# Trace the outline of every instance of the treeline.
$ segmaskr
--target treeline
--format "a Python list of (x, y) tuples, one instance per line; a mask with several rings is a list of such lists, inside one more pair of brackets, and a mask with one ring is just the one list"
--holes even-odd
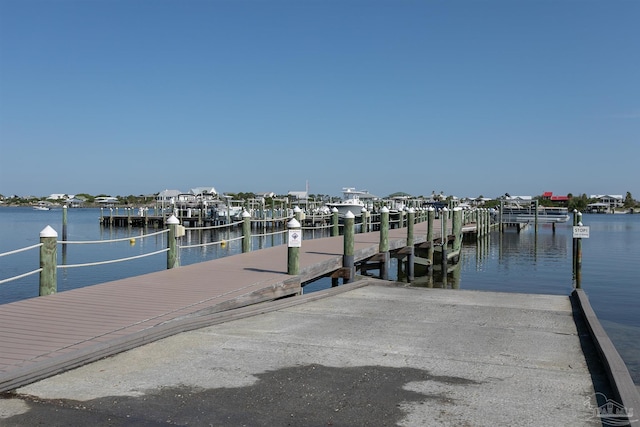
[[(53, 200), (43, 197), (26, 197), (12, 196), (6, 197), (0, 194), (0, 199), (4, 204), (17, 206), (24, 205), (32, 205), (39, 202), (48, 202), (60, 204), (65, 203), (77, 203), (86, 206), (94, 205), (96, 199), (102, 197), (112, 197), (104, 194), (94, 195), (84, 193), (76, 194), (73, 199), (63, 198), (65, 199)], [(589, 204), (598, 202), (598, 199), (590, 198), (585, 194), (575, 195), (568, 193), (568, 201), (553, 201), (541, 195), (533, 198), (541, 206), (566, 206), (571, 210), (584, 211)], [(158, 193), (150, 195), (142, 195), (114, 196), (118, 201), (114, 204), (125, 206), (142, 206), (154, 204)], [(242, 200), (246, 201), (254, 199), (258, 197), (255, 193), (249, 192), (241, 192), (237, 193), (225, 193), (220, 199), (229, 198), (237, 201)], [(640, 207), (640, 203), (633, 198), (631, 192), (627, 192), (624, 199), (623, 204), (623, 208), (631, 208)], [(310, 194), (309, 199), (314, 201), (323, 202), (336, 201), (337, 197), (321, 194)], [(500, 205), (501, 198), (497, 198), (485, 202), (484, 207), (495, 207)], [(436, 199), (450, 200), (452, 196), (445, 197), (445, 195), (436, 195)], [(277, 199), (287, 198), (286, 194), (281, 196), (276, 196)], [(480, 195), (478, 199), (484, 198)], [(395, 195), (390, 195), (389, 199)]]

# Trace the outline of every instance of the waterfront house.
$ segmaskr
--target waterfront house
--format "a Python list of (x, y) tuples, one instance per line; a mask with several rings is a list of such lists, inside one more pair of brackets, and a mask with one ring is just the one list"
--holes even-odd
[(84, 198), (74, 197), (72, 196), (66, 200), (67, 205), (72, 208), (77, 208), (82, 206), (85, 202)]
[(213, 187), (195, 187), (197, 188), (192, 188), (189, 192), (189, 193), (202, 197), (206, 196), (209, 197), (214, 197), (218, 195), (217, 190)]
[(99, 196), (94, 199), (94, 202), (102, 206), (112, 206), (118, 203), (118, 201), (117, 197), (107, 196)]
[(170, 204), (175, 203), (178, 197), (178, 196), (183, 193), (179, 190), (172, 190), (166, 189), (160, 192), (159, 192), (157, 196), (156, 197), (156, 202), (162, 204)]
[(288, 191), (288, 196), (292, 202), (301, 201), (306, 201), (308, 198), (308, 192), (306, 191)]
[(274, 198), (276, 197), (276, 193), (274, 192), (261, 192), (259, 193), (255, 193), (257, 199), (258, 198), (263, 199)]
[(543, 201), (544, 200), (548, 200), (558, 204), (562, 204), (566, 206), (568, 203), (569, 199), (568, 195), (562, 196), (557, 196), (553, 195), (553, 192), (544, 192), (542, 196)]
[(618, 207), (622, 207), (624, 204), (624, 197), (621, 195), (591, 195), (589, 199), (596, 199), (599, 203), (607, 205), (612, 209), (614, 209)]
[(65, 194), (53, 193), (55, 194), (51, 194), (45, 198), (48, 200), (63, 200), (63, 201), (74, 197), (74, 195), (69, 195)]

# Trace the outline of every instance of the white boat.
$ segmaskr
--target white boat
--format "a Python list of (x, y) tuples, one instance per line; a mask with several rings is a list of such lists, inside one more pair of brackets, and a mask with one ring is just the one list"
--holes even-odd
[(43, 211), (49, 211), (50, 209), (50, 207), (42, 205), (37, 205), (33, 207), (34, 210)]
[(365, 191), (358, 191), (354, 188), (343, 188), (343, 200), (339, 202), (325, 204), (331, 209), (336, 208), (340, 216), (344, 216), (347, 212), (351, 212), (354, 216), (358, 217), (362, 215), (362, 210), (365, 206), (365, 203), (359, 197), (369, 192)]
[[(535, 223), (536, 219), (536, 211), (535, 207), (523, 207), (517, 204), (515, 205), (503, 206), (502, 217), (502, 223), (518, 223), (522, 224), (527, 223)], [(537, 210), (537, 220), (539, 224), (548, 223), (566, 223), (570, 218), (567, 207), (544, 207), (540, 206)]]
[(228, 206), (223, 204), (216, 207), (216, 217), (223, 220), (228, 218), (235, 221), (240, 220), (243, 210), (243, 206)]

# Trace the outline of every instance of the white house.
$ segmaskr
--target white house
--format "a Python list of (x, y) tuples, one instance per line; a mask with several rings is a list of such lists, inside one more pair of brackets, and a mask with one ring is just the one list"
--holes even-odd
[(259, 193), (256, 193), (256, 197), (259, 198), (265, 199), (270, 198), (274, 198), (276, 197), (276, 193), (274, 192), (263, 192)]
[(292, 201), (299, 201), (304, 200), (305, 202), (308, 198), (308, 192), (306, 191), (290, 191), (289, 190), (288, 195)]
[(108, 196), (99, 196), (94, 199), (95, 204), (96, 203), (105, 205), (114, 204), (118, 202), (118, 200), (116, 197)]
[(215, 188), (213, 187), (197, 187), (192, 189), (188, 192), (197, 196), (202, 195), (210, 195), (215, 196), (218, 194)]
[(55, 194), (51, 194), (46, 198), (49, 200), (64, 200), (71, 199), (75, 197), (75, 195), (60, 194), (54, 193)]
[(172, 202), (176, 202), (180, 194), (184, 194), (179, 190), (170, 190), (166, 189), (158, 193), (156, 197), (156, 201), (160, 203), (166, 203), (168, 204)]
[(604, 204), (608, 204), (610, 208), (622, 207), (624, 204), (624, 197), (621, 195), (591, 195), (589, 199), (597, 199), (600, 203)]

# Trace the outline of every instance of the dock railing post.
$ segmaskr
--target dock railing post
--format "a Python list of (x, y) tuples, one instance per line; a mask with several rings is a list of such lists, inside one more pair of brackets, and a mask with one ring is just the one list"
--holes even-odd
[(447, 269), (447, 260), (448, 238), (447, 229), (448, 225), (447, 222), (449, 211), (447, 207), (444, 207), (441, 212), (440, 216), (441, 226), (441, 265), (443, 281), (444, 286), (446, 287)]
[(389, 209), (384, 205), (380, 211), (380, 230), (379, 253), (381, 253), (383, 257), (381, 264), (381, 279), (388, 280), (389, 276), (390, 265), (389, 244)]
[(244, 253), (251, 251), (251, 214), (244, 209), (242, 214), (243, 224), (242, 228), (243, 232), (242, 251)]
[(348, 211), (344, 218), (343, 251), (343, 268), (349, 269), (349, 275), (342, 280), (345, 284), (354, 279), (355, 275), (354, 249), (355, 231), (355, 215), (350, 211)]
[(339, 235), (339, 216), (338, 209), (334, 207), (332, 209), (332, 232), (330, 236), (335, 237)]
[(487, 236), (490, 234), (491, 230), (491, 214), (489, 209), (484, 208), (483, 210), (485, 219), (484, 224), (485, 228), (484, 231), (483, 236)]
[(46, 226), (40, 233), (40, 242), (42, 245), (40, 248), (40, 264), (39, 295), (41, 296), (53, 294), (57, 292), (57, 268), (56, 264), (57, 260), (57, 240), (58, 234), (52, 227)]
[(434, 234), (435, 212), (435, 208), (431, 205), (427, 210), (427, 234), (426, 239), (429, 243), (429, 247), (427, 249), (427, 258), (429, 262), (429, 271), (430, 275), (433, 272), (434, 250), (433, 244), (434, 240)]
[(64, 206), (63, 204), (62, 219), (62, 240), (65, 241), (67, 240), (67, 224), (68, 220), (67, 215), (68, 208), (66, 204)]
[(367, 228), (368, 219), (368, 212), (365, 206), (361, 210), (361, 218), (362, 224), (361, 233), (365, 233), (368, 232), (368, 226)]
[(409, 253), (407, 257), (407, 279), (410, 284), (415, 278), (414, 267), (415, 258), (414, 239), (415, 211), (414, 208), (409, 208), (408, 212), (407, 225), (407, 241), (406, 246), (409, 247)]
[(458, 207), (453, 208), (452, 229), (452, 233), (455, 239), (453, 243), (453, 248), (452, 248), (454, 252), (459, 252), (461, 248), (462, 244), (462, 208)]
[(299, 254), (302, 238), (302, 234), (301, 225), (297, 219), (293, 218), (287, 223), (288, 231), (288, 252), (287, 273), (290, 275), (299, 275)]
[[(576, 288), (581, 288), (581, 278), (582, 256), (582, 243), (581, 238), (575, 238), (575, 249), (576, 247), (574, 263), (575, 261), (575, 270)], [(577, 218), (577, 226), (584, 226), (581, 220), (582, 214), (581, 212), (577, 212), (576, 216)]]
[(180, 222), (176, 216), (172, 214), (167, 220), (166, 223), (169, 229), (168, 238), (167, 266), (167, 269), (172, 269), (179, 266), (178, 256), (177, 249), (178, 227), (180, 224)]
[[(576, 272), (576, 244), (578, 241), (578, 239), (574, 237), (572, 242), (571, 251), (571, 260), (573, 269), (573, 273), (575, 276)], [(577, 209), (573, 209), (573, 225), (574, 227), (578, 225), (578, 213)]]

